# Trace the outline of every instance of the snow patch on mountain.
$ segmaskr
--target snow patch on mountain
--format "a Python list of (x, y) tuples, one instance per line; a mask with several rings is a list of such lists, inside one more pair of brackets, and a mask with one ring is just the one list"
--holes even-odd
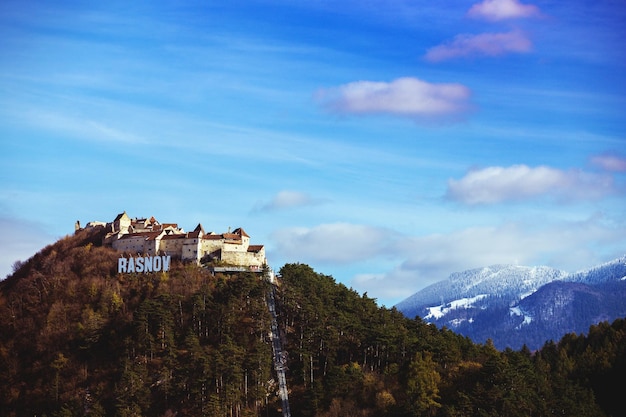
[(547, 283), (567, 277), (567, 272), (545, 266), (533, 267), (514, 265), (494, 265), (488, 267), (478, 268), (451, 274), (448, 279), (436, 283), (418, 292), (397, 304), (396, 308), (410, 317), (417, 315), (424, 317), (424, 308), (434, 307), (464, 299), (475, 297), (481, 294), (495, 295), (503, 301), (513, 303), (518, 301), (525, 296), (533, 293), (539, 288)]
[(527, 312), (523, 311), (521, 307), (519, 305), (515, 306), (514, 306), (509, 309), (509, 316), (523, 317), (523, 320), (517, 328), (519, 329), (520, 328), (524, 325), (528, 325), (528, 324), (532, 323), (533, 319), (532, 315), (531, 315)]
[(452, 310), (461, 309), (466, 309), (471, 307), (478, 301), (487, 297), (487, 294), (483, 294), (470, 298), (464, 298), (456, 300), (450, 303), (444, 304), (438, 306), (428, 307), (428, 314), (422, 318), (426, 320), (431, 319), (437, 319), (442, 317), (448, 313)]
[(519, 348), (524, 344), (533, 349), (538, 349), (546, 340), (557, 340), (568, 332), (580, 333), (585, 331), (592, 325), (605, 320), (613, 320), (618, 317), (626, 317), (626, 254), (618, 259), (584, 270), (572, 273), (545, 266), (495, 265), (453, 273), (446, 280), (440, 281), (414, 294), (396, 305), (397, 309), (408, 317), (422, 317), (426, 322), (451, 328), (481, 344), (491, 338), (498, 348), (510, 347)]

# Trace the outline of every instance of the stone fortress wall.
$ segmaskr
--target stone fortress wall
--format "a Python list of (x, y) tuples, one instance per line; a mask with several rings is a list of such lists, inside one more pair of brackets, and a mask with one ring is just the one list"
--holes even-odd
[[(104, 240), (104, 244), (120, 252), (150, 256), (161, 255), (167, 255), (181, 260), (194, 262), (198, 264), (211, 262), (217, 265), (223, 265), (243, 267), (259, 271), (267, 265), (264, 245), (250, 245), (250, 236), (241, 228), (219, 234), (212, 232), (206, 233), (200, 223), (192, 232), (186, 232), (175, 223), (160, 223), (154, 217), (148, 218), (131, 218), (123, 211), (111, 223), (95, 222), (88, 223), (87, 227), (106, 226), (109, 230)], [(75, 227), (80, 228), (78, 221)]]

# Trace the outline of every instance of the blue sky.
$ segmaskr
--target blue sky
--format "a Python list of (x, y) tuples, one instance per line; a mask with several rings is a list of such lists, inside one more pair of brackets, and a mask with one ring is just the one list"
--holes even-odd
[(6, 0), (0, 4), (0, 247), (0, 277), (10, 273), (13, 262), (27, 259), (44, 246), (73, 231), (74, 221), (110, 221), (123, 210), (133, 217), (153, 216), (191, 231), (200, 221), (206, 230), (220, 232), (242, 226), (257, 244), (265, 244), (270, 264), (276, 269), (288, 262), (302, 262), (389, 306), (453, 272), (498, 263), (541, 264), (574, 271), (626, 254), (626, 90), (626, 11), (620, 1), (526, 1), (514, 0), (436, 1), (222, 1), (48, 2)]

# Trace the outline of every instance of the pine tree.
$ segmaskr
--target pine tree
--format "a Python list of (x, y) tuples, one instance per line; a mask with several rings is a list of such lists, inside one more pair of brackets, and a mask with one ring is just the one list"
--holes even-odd
[(410, 408), (415, 416), (429, 415), (431, 416), (435, 415), (437, 409), (441, 407), (439, 392), (439, 385), (441, 378), (437, 369), (437, 365), (433, 360), (431, 352), (418, 352), (414, 357), (409, 366), (409, 373), (407, 383), (407, 393), (409, 397), (410, 404)]

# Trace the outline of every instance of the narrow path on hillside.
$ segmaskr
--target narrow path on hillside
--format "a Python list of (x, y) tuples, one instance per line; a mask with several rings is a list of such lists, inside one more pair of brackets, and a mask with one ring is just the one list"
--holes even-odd
[(291, 417), (288, 396), (288, 392), (285, 373), (286, 361), (286, 353), (283, 352), (280, 334), (278, 326), (275, 304), (275, 286), (273, 285), (267, 296), (268, 306), (271, 316), (271, 333), (272, 345), (274, 356), (274, 365), (278, 377), (279, 387), (279, 394), (281, 398), (283, 417)]

